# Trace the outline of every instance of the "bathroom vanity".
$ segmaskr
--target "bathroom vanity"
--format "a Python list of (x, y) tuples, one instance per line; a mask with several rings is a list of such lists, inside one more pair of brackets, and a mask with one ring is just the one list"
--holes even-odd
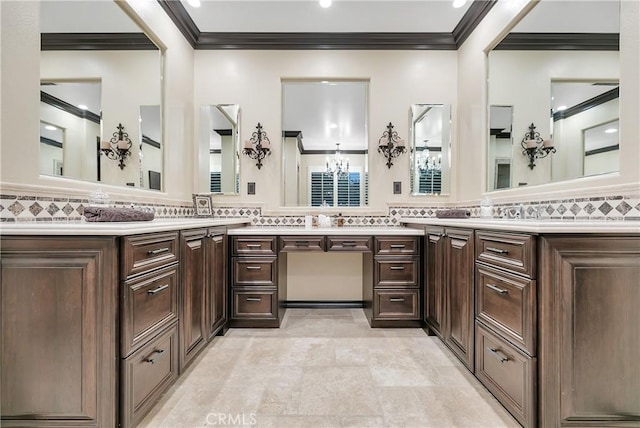
[(638, 335), (640, 291), (640, 229), (637, 222), (570, 222), (411, 218), (402, 220), (407, 227), (361, 227), (320, 229), (247, 227), (244, 220), (186, 219), (123, 224), (53, 223), (19, 223), (2, 225), (0, 287), (2, 291), (2, 426), (134, 427), (214, 336), (229, 327), (279, 327), (287, 305), (287, 263), (292, 254), (358, 253), (362, 255), (362, 305), (371, 327), (423, 327), (431, 334), (436, 334), (523, 426), (632, 426), (639, 422), (640, 340)]

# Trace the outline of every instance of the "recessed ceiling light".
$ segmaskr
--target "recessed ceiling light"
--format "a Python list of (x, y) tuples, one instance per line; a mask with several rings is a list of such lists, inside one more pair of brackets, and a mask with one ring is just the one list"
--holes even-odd
[(200, 0), (188, 0), (188, 4), (192, 6), (193, 7), (197, 8), (201, 6), (201, 4)]
[(567, 109), (567, 106), (563, 105), (558, 107), (557, 107), (556, 111), (562, 111)]
[(330, 82), (326, 80), (324, 80), (320, 82), (323, 84), (327, 84)]
[(465, 5), (467, 0), (454, 0), (452, 5), (453, 5), (454, 8), (459, 8)]
[(333, 123), (332, 122), (329, 126), (330, 129), (336, 129), (338, 127), (337, 124)]
[(83, 110), (87, 110), (88, 108), (87, 106), (83, 104), (79, 104), (77, 107)]
[(54, 126), (50, 125), (46, 125), (45, 128), (45, 129), (53, 131), (58, 129)]
[(319, 0), (319, 3), (321, 7), (325, 8), (329, 8), (332, 4), (332, 0)]
[(618, 129), (614, 128), (610, 128), (603, 131), (606, 133), (614, 133), (618, 132)]

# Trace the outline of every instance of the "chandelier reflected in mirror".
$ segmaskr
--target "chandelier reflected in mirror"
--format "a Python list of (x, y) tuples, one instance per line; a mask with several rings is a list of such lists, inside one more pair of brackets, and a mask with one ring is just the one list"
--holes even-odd
[(327, 157), (326, 162), (326, 173), (329, 174), (343, 175), (347, 175), (349, 171), (349, 159), (342, 156), (340, 152), (340, 144), (338, 141), (336, 144), (336, 149), (335, 153), (333, 157)]
[(436, 154), (438, 155), (431, 156), (426, 144), (427, 144), (428, 140), (425, 140), (425, 146), (418, 156), (417, 163), (418, 167), (420, 171), (441, 171), (442, 167), (442, 157), (441, 153)]

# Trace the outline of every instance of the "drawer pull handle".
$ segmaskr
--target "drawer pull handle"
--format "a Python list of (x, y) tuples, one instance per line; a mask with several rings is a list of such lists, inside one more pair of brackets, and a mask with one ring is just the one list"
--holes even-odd
[(406, 300), (403, 298), (390, 298), (389, 301), (392, 302), (403, 302)]
[(147, 251), (147, 255), (156, 255), (161, 254), (167, 252), (171, 251), (170, 250), (169, 248), (162, 248), (158, 249), (152, 250)]
[(260, 266), (246, 266), (246, 269), (249, 270), (261, 270), (262, 267)]
[(492, 284), (486, 284), (486, 288), (487, 287), (492, 290), (499, 294), (504, 295), (508, 294), (508, 290), (502, 289)]
[(403, 270), (406, 268), (403, 266), (390, 266), (389, 270)]
[(489, 350), (495, 358), (502, 363), (509, 361), (509, 358), (496, 348), (487, 348), (488, 352)]
[(344, 241), (342, 244), (342, 246), (347, 247), (354, 247), (358, 244), (356, 242), (350, 241)]
[(164, 353), (164, 350), (162, 349), (158, 349), (154, 350), (152, 355), (146, 358), (144, 361), (148, 363), (153, 364), (155, 363), (155, 359), (153, 358), (154, 354), (156, 354), (160, 355)]
[(246, 300), (248, 302), (261, 302), (262, 298), (258, 297), (247, 297)]
[(508, 250), (501, 249), (492, 247), (486, 247), (486, 249), (487, 251), (499, 254), (508, 254)]
[(166, 284), (164, 285), (152, 290), (148, 290), (147, 293), (147, 294), (152, 295), (154, 295), (168, 288), (169, 288), (169, 284)]
[(261, 248), (261, 244), (246, 244), (246, 247), (249, 248)]
[(394, 244), (390, 245), (390, 248), (393, 249), (404, 249), (405, 247), (405, 245), (403, 244)]
[(297, 246), (301, 246), (308, 247), (310, 245), (309, 242), (310, 241), (295, 241), (295, 245)]

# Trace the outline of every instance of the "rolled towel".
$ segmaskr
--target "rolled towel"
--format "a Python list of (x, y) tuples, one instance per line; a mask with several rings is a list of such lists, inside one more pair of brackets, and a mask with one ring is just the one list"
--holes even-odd
[(470, 211), (461, 209), (450, 209), (448, 210), (437, 210), (436, 213), (436, 217), (439, 218), (470, 218), (471, 214)]
[(89, 206), (84, 208), (84, 216), (88, 222), (118, 222), (141, 221), (149, 221), (154, 219), (154, 211), (144, 211), (139, 209), (120, 207), (115, 208), (113, 207), (93, 207)]

